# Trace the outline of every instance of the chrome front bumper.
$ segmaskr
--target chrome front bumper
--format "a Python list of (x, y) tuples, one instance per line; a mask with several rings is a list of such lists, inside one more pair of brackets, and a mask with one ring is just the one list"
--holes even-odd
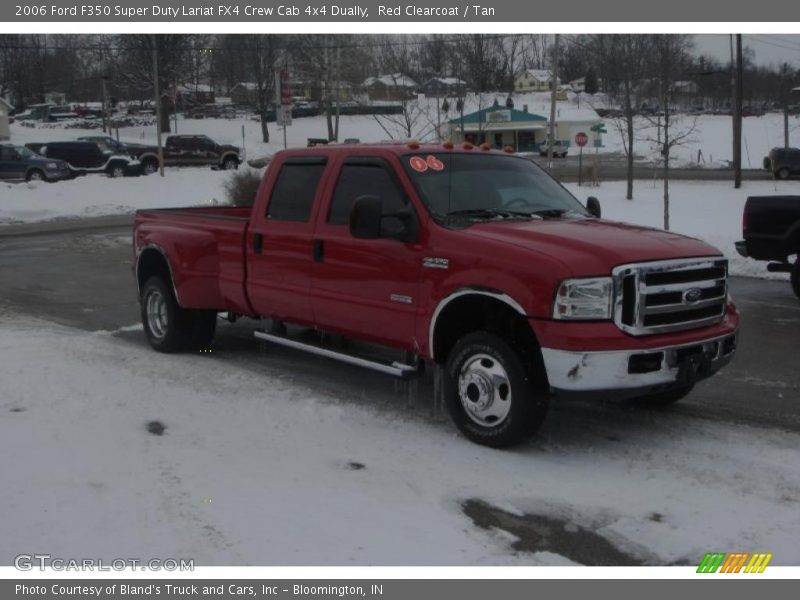
[(728, 363), (736, 352), (737, 332), (723, 336), (688, 344), (641, 350), (577, 352), (546, 348), (541, 348), (550, 386), (554, 391), (577, 392), (667, 388), (674, 385), (687, 385), (708, 377)]

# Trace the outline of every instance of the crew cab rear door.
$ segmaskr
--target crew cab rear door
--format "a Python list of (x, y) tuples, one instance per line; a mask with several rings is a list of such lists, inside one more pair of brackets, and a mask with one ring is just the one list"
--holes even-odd
[(271, 166), (265, 184), (259, 192), (269, 194), (268, 200), (256, 202), (247, 237), (247, 291), (251, 304), (258, 314), (295, 323), (313, 324), (310, 296), (311, 287), (314, 220), (318, 206), (318, 198), (327, 162), (326, 156), (304, 156), (286, 158), (274, 172)]
[(321, 328), (391, 346), (413, 349), (414, 325), (418, 301), (418, 285), (422, 250), (420, 245), (389, 238), (371, 239), (357, 239), (350, 234), (349, 217), (353, 203), (358, 196), (373, 195), (381, 198), (384, 215), (411, 207), (409, 195), (388, 156), (349, 156), (340, 158), (334, 167), (325, 195), (326, 201), (317, 217), (317, 225), (313, 238), (314, 267), (312, 289), (312, 308), (317, 325)]

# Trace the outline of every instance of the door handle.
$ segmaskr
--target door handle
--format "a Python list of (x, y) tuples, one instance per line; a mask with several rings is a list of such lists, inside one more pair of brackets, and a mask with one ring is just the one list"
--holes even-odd
[(324, 245), (323, 240), (316, 239), (313, 243), (313, 258), (315, 262), (322, 262), (324, 255)]
[(263, 234), (259, 233), (255, 233), (253, 240), (253, 250), (255, 254), (261, 254), (263, 249)]

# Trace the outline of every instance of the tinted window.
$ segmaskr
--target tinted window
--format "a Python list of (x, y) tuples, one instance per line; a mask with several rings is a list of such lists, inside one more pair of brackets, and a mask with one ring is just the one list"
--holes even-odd
[(304, 222), (308, 221), (320, 179), (325, 166), (324, 162), (320, 160), (312, 162), (285, 162), (274, 186), (267, 213), (268, 219)]
[(350, 212), (354, 201), (360, 196), (367, 195), (375, 195), (381, 198), (384, 213), (396, 212), (404, 208), (407, 203), (405, 196), (386, 166), (377, 162), (366, 162), (358, 164), (345, 164), (342, 169), (337, 182), (332, 201), (328, 218), (328, 223), (335, 225), (348, 225)]
[(16, 152), (13, 148), (2, 146), (4, 147), (0, 147), (0, 160), (7, 161), (15, 160), (15, 156)]

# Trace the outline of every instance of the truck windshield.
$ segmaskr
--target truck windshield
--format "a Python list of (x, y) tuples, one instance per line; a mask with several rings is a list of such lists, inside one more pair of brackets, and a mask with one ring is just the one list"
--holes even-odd
[(402, 160), (424, 203), (434, 218), (442, 222), (523, 218), (558, 218), (568, 216), (589, 216), (583, 206), (565, 189), (535, 164), (524, 158), (505, 155), (488, 154), (437, 153), (407, 155)]

